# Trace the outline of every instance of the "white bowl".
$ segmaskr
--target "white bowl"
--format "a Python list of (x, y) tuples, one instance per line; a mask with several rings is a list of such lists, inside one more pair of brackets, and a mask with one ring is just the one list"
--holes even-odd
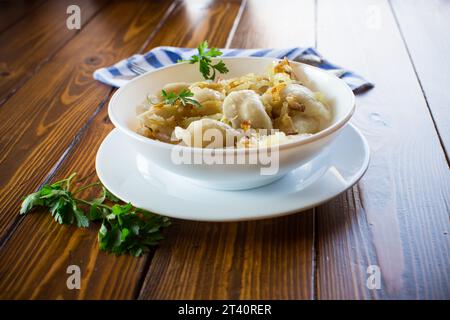
[[(142, 75), (134, 79), (119, 89), (110, 100), (108, 113), (112, 123), (121, 131), (126, 134), (130, 143), (136, 151), (137, 156), (136, 160), (139, 171), (145, 178), (155, 165), (161, 168), (185, 177), (192, 182), (209, 188), (231, 190), (247, 189), (264, 185), (280, 178), (293, 169), (300, 166), (307, 167), (312, 158), (323, 157), (323, 166), (327, 165), (327, 147), (336, 137), (352, 116), (355, 106), (355, 99), (352, 91), (344, 82), (335, 76), (318, 68), (295, 62), (290, 62), (296, 75), (314, 91), (321, 91), (328, 100), (332, 110), (332, 119), (329, 126), (316, 134), (301, 140), (282, 144), (275, 149), (270, 149), (277, 158), (268, 166), (279, 169), (270, 174), (262, 173), (261, 168), (268, 167), (259, 163), (253, 164), (247, 163), (241, 164), (235, 163), (238, 157), (260, 154), (265, 150), (259, 149), (205, 149), (174, 145), (150, 139), (136, 133), (139, 123), (136, 116), (136, 107), (144, 101), (148, 93), (158, 92), (166, 84), (172, 82), (188, 82), (201, 81), (202, 77), (198, 70), (198, 65), (193, 65), (186, 63), (171, 65)], [(266, 72), (269, 64), (277, 59), (267, 58), (222, 58), (230, 71), (224, 76), (228, 78), (235, 77), (250, 73), (262, 74)], [(203, 162), (198, 164), (180, 163), (174, 160), (174, 154), (182, 153), (187, 157), (201, 157), (212, 152), (218, 157), (229, 157), (231, 164), (211, 164)], [(313, 175), (322, 169), (314, 166), (309, 174)]]

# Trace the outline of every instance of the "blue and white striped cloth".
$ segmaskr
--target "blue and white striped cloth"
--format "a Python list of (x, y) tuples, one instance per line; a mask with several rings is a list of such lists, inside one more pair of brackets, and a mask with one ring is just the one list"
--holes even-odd
[[(197, 53), (197, 48), (183, 48), (164, 46), (155, 48), (144, 54), (136, 54), (111, 66), (96, 70), (93, 75), (95, 79), (109, 85), (116, 87), (120, 87), (144, 71), (150, 71), (168, 65), (176, 63), (181, 59), (188, 59)], [(314, 48), (308, 48), (294, 47), (296, 48), (278, 49), (220, 49), (223, 53), (222, 57), (265, 57), (282, 58), (286, 57), (290, 60), (306, 63), (329, 71), (335, 74), (347, 83), (356, 94), (373, 88), (373, 84), (352, 71), (340, 67), (323, 58)]]

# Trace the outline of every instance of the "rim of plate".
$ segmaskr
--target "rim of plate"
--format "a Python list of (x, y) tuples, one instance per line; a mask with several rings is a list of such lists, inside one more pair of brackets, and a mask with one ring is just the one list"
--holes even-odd
[[(178, 214), (164, 210), (149, 208), (146, 204), (134, 203), (132, 204), (155, 213), (173, 218), (196, 221), (215, 222), (224, 222), (241, 221), (260, 220), (287, 215), (295, 213), (299, 213), (320, 205), (332, 199), (341, 194), (356, 184), (362, 177), (367, 170), (370, 162), (370, 149), (366, 139), (359, 130), (351, 124), (347, 124), (361, 140), (364, 153), (364, 158), (358, 171), (353, 174), (351, 179), (346, 184), (339, 192), (334, 192), (319, 201), (316, 201), (304, 206), (271, 210), (258, 214), (243, 215), (240, 217), (232, 217), (229, 219), (219, 216), (219, 218), (213, 216), (209, 217), (195, 217), (190, 214)], [(106, 139), (116, 130), (120, 133), (123, 134), (120, 130), (114, 128), (103, 141), (97, 153), (96, 160), (96, 171), (100, 180), (112, 193), (125, 202), (130, 201), (123, 198), (123, 192), (116, 190), (114, 186), (109, 185), (105, 183), (108, 179), (103, 176), (102, 170), (99, 170), (99, 155)], [(305, 188), (305, 190), (317, 183), (324, 177), (320, 177)], [(139, 175), (139, 179), (146, 182), (145, 178)], [(227, 191), (214, 190), (219, 193)], [(203, 188), (210, 191), (212, 189)]]

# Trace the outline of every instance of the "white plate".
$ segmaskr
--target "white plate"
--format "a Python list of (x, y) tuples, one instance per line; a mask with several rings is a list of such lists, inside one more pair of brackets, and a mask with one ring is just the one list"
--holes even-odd
[(330, 156), (328, 166), (305, 179), (305, 170), (309, 171), (316, 166), (322, 169), (323, 163), (313, 163), (321, 159), (311, 161), (306, 168), (301, 167), (290, 172), (281, 179), (260, 188), (236, 191), (225, 191), (202, 188), (193, 184), (181, 177), (156, 167), (145, 178), (136, 170), (139, 160), (123, 133), (115, 129), (105, 138), (97, 153), (96, 168), (99, 179), (111, 192), (124, 201), (130, 202), (136, 206), (166, 216), (183, 219), (207, 221), (230, 221), (260, 219), (284, 215), (305, 210), (325, 202), (343, 192), (352, 186), (361, 178), (368, 166), (369, 160), (369, 148), (367, 142), (360, 132), (351, 125), (347, 125), (330, 147)]

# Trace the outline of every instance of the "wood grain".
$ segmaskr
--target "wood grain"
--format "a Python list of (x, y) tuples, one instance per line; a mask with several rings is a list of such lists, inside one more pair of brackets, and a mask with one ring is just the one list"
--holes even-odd
[(106, 7), (96, 18), (45, 65), (0, 108), (0, 186), (1, 190), (0, 219), (0, 239), (4, 237), (17, 219), (17, 212), (22, 196), (30, 193), (45, 181), (54, 166), (64, 159), (67, 148), (76, 141), (76, 135), (92, 118), (96, 110), (103, 105), (112, 89), (93, 80), (92, 74), (95, 69), (108, 65), (139, 50), (158, 24), (170, 6), (170, 2), (163, 1), (141, 2), (115, 2)]
[(153, 39), (146, 46), (145, 51), (161, 45), (180, 46), (196, 48), (199, 43), (205, 39), (209, 41), (210, 46), (223, 47), (226, 42), (238, 12), (241, 4), (241, 0), (229, 0), (221, 2), (217, 1), (198, 0), (200, 1), (184, 1), (176, 8), (172, 19), (177, 22), (172, 21), (162, 26), (161, 31), (157, 33)]
[[(450, 173), (426, 104), (402, 39), (387, 1), (359, 1), (350, 0), (342, 2), (318, 0), (318, 49), (326, 56), (341, 64), (358, 71), (376, 84), (375, 89), (357, 98), (357, 110), (353, 121), (363, 132), (369, 141), (372, 153), (370, 167), (358, 186), (332, 201), (317, 209), (317, 243), (318, 261), (317, 279), (318, 299), (412, 298), (417, 299), (449, 299), (449, 279), (448, 220)], [(368, 265), (380, 266), (382, 283), (380, 290), (369, 290), (366, 286)]]
[(314, 1), (282, 0), (276, 6), (272, 0), (249, 0), (243, 13), (236, 31), (236, 33), (231, 42), (231, 47), (240, 48), (282, 48), (296, 46), (306, 47), (315, 45), (315, 6)]
[(66, 12), (67, 7), (72, 4), (76, 4), (80, 6), (81, 12), (81, 26), (85, 27), (88, 22), (104, 5), (106, 1), (90, 0), (80, 0), (75, 2), (72, 0), (55, 1), (51, 0), (38, 7), (33, 10), (22, 20), (4, 32), (0, 33), (0, 46), (2, 49), (0, 52), (0, 106), (26, 81), (62, 47), (80, 31), (76, 30), (69, 30), (66, 26), (66, 20), (68, 16)]
[(450, 2), (441, 0), (433, 1), (427, 1), (423, 0), (415, 1), (413, 6), (409, 2), (395, 0), (391, 2), (396, 18), (410, 54), (413, 64), (426, 98), (427, 103), (431, 111), (439, 134), (449, 162), (450, 146), (450, 90), (447, 89), (450, 82), (450, 41), (443, 40), (446, 36), (442, 34), (444, 30), (450, 30)]
[(229, 223), (206, 223), (182, 221), (178, 220), (167, 230), (166, 239), (155, 253), (139, 299), (288, 299), (311, 298), (312, 290), (312, 259), (311, 252), (313, 241), (312, 213), (304, 213), (286, 217), (249, 222)]
[[(9, 240), (0, 251), (0, 298), (49, 299), (97, 299), (101, 298), (120, 299), (130, 299), (136, 295), (136, 288), (140, 283), (141, 273), (145, 270), (146, 258), (138, 259), (127, 256), (115, 257), (99, 251), (97, 241), (98, 225), (93, 225), (88, 229), (80, 229), (56, 225), (47, 213), (41, 210), (23, 219)], [(139, 51), (152, 33), (152, 29), (158, 25), (171, 7), (169, 3), (158, 3), (150, 5), (136, 2), (132, 3), (114, 3), (97, 17), (93, 23), (99, 30), (109, 30), (112, 34), (110, 40), (118, 45), (128, 46), (118, 53), (125, 56)], [(96, 107), (100, 106), (100, 112), (95, 115), (87, 127), (75, 137), (74, 144), (66, 152), (55, 171), (51, 172), (47, 178), (59, 179), (75, 171), (88, 178), (83, 182), (88, 183), (96, 178), (94, 165), (95, 154), (102, 140), (113, 127), (107, 117), (105, 104), (94, 95), (84, 97)], [(66, 268), (73, 264), (78, 265), (82, 271), (81, 290), (68, 290), (66, 284)], [(111, 89), (96, 83), (90, 77), (89, 84), (95, 87), (100, 98), (111, 93)], [(110, 55), (109, 59), (117, 59), (116, 53), (108, 52), (108, 48), (98, 48)], [(150, 14), (154, 16), (154, 20), (146, 20)], [(127, 42), (117, 41), (124, 38), (128, 38)], [(109, 60), (102, 62), (108, 64), (114, 62)], [(110, 50), (117, 49), (111, 45)], [(83, 41), (91, 41), (88, 37)], [(98, 44), (95, 40), (92, 45)]]
[[(57, 298), (72, 299), (128, 299), (136, 297), (141, 284), (141, 277), (147, 269), (147, 260), (152, 257), (135, 258), (128, 256), (117, 257), (107, 255), (99, 251), (97, 243), (97, 234), (98, 226), (93, 226), (87, 230), (82, 230), (56, 225), (47, 214), (42, 211), (26, 217), (0, 252), (0, 297), (51, 299)], [(89, 176), (85, 183), (95, 179), (95, 156), (101, 142), (112, 128), (112, 124), (108, 121), (106, 104), (104, 104), (85, 129), (79, 134), (74, 145), (67, 153), (52, 176), (53, 180), (63, 177), (75, 171), (82, 176)], [(239, 10), (239, 2), (230, 6), (218, 1), (208, 5), (211, 10), (201, 10), (202, 14), (197, 14), (196, 21), (216, 23), (225, 31), (232, 27), (233, 20), (229, 14)], [(185, 45), (175, 33), (168, 32), (175, 29), (183, 30), (182, 26), (193, 21), (179, 18), (186, 13), (186, 4), (178, 4), (167, 18), (165, 24), (155, 33), (164, 32), (169, 45)], [(82, 285), (79, 291), (68, 290), (65, 283), (67, 277), (66, 269), (69, 264), (77, 264), (82, 270)], [(202, 23), (193, 23), (199, 27), (192, 30), (194, 36), (193, 41), (200, 42), (206, 35), (211, 41), (216, 41), (214, 36), (216, 27), (211, 28), (211, 35), (198, 32), (206, 26)], [(20, 269), (24, 265), (30, 268), (18, 274), (12, 271)], [(228, 8), (228, 14), (217, 14), (224, 11), (217, 8)], [(39, 248), (39, 254), (35, 256), (36, 248)], [(150, 37), (146, 42), (154, 43)], [(152, 6), (145, 9), (152, 10)], [(141, 14), (150, 14), (145, 11)]]
[[(97, 240), (98, 223), (92, 224), (89, 229), (81, 229), (58, 225), (45, 210), (37, 210), (31, 214), (27, 215), (9, 240), (0, 251), (0, 298), (31, 299), (129, 299), (135, 296), (136, 287), (139, 283), (141, 274), (145, 270), (146, 262), (145, 258), (134, 258), (127, 256), (118, 257), (99, 251)], [(97, 150), (104, 137), (108, 134), (112, 127), (107, 116), (107, 109), (105, 106), (96, 116), (84, 133), (83, 138), (70, 153), (55, 173), (54, 181), (66, 177), (76, 171), (80, 177), (85, 177), (82, 184), (88, 184), (97, 179), (95, 175), (94, 161)], [(66, 270), (69, 265), (76, 265), (80, 267), (82, 277), (80, 290), (69, 290), (66, 285), (67, 274)]]
[[(421, 40), (428, 47), (438, 46), (444, 53), (447, 47), (434, 34), (426, 40), (420, 27), (410, 25), (423, 18), (423, 29), (442, 34), (437, 28), (445, 27), (447, 22), (439, 19), (449, 15), (443, 3), (436, 1), (429, 6), (419, 1), (420, 13), (407, 4), (393, 2), (394, 15), (387, 0), (347, 0), (337, 3), (331, 0), (284, 1), (278, 6), (267, 0), (233, 1), (191, 1), (113, 2), (104, 7), (81, 32), (64, 43), (0, 108), (0, 298), (47, 299), (210, 299), (394, 299), (450, 299), (449, 277), (448, 222), (450, 173), (433, 120), (445, 144), (445, 114), (446, 93), (442, 91), (441, 82), (448, 79), (440, 73), (434, 82), (431, 73), (447, 69), (450, 63), (439, 52), (432, 52), (432, 58), (443, 66), (436, 70), (419, 46)], [(347, 192), (314, 210), (286, 217), (260, 221), (233, 223), (209, 223), (175, 220), (161, 245), (144, 258), (110, 256), (98, 251), (96, 225), (83, 229), (57, 225), (45, 211), (36, 211), (22, 219), (17, 216), (21, 196), (30, 193), (45, 182), (54, 181), (76, 171), (89, 182), (95, 180), (94, 158), (99, 145), (112, 128), (107, 116), (106, 106), (113, 90), (92, 80), (92, 71), (134, 53), (160, 45), (194, 46), (204, 39), (217, 46), (246, 47), (271, 47), (314, 46), (316, 40), (319, 49), (327, 58), (361, 73), (376, 84), (375, 89), (357, 98), (357, 110), (353, 121), (369, 140), (372, 156), (370, 168), (360, 183)], [(67, 267), (73, 264), (80, 266), (82, 274), (81, 290), (67, 290)], [(381, 290), (369, 290), (366, 285), (368, 265), (378, 265), (381, 271)], [(21, 19), (5, 31), (21, 25)], [(418, 41), (408, 32), (417, 32)], [(438, 20), (435, 25), (429, 15)]]
[(31, 12), (36, 9), (42, 4), (44, 3), (44, 0), (17, 0), (13, 1), (0, 1), (0, 33), (19, 21), (26, 16)]
[[(182, 221), (178, 220), (167, 231), (165, 240), (159, 249), (155, 252), (140, 295), (139, 299), (309, 299), (313, 297), (312, 285), (313, 281), (313, 212), (309, 212), (276, 219), (234, 223), (206, 223)], [(291, 9), (285, 12), (285, 19), (290, 20), (298, 17), (300, 12), (304, 19), (297, 19), (298, 27), (285, 30), (281, 35), (276, 24), (278, 20), (267, 14), (274, 3), (267, 1), (249, 1), (246, 7), (231, 43), (231, 47), (242, 47), (314, 45), (314, 26), (309, 23), (314, 17), (314, 1), (292, 1), (288, 3)], [(259, 33), (249, 30), (248, 26), (254, 24), (257, 19), (258, 25), (265, 26), (264, 33)], [(301, 35), (308, 35), (301, 44)], [(276, 42), (269, 42), (277, 37)]]

